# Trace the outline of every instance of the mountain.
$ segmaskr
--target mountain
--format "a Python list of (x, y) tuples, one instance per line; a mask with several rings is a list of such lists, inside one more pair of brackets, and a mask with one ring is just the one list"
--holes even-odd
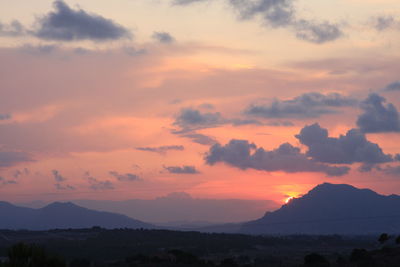
[(23, 207), (19, 207), (6, 202), (0, 202), (0, 229), (14, 229), (43, 230), (59, 228), (89, 228), (95, 226), (111, 229), (116, 228), (154, 228), (154, 226), (131, 218), (123, 215), (107, 212), (96, 211), (81, 207), (69, 202), (55, 202), (39, 209), (35, 209)]
[(279, 209), (273, 212), (268, 212), (261, 218), (257, 220), (248, 222), (242, 225), (240, 232), (244, 233), (259, 234), (342, 234), (346, 235), (373, 234), (379, 234), (383, 232), (394, 233), (400, 233), (400, 196), (394, 195), (386, 196), (378, 194), (368, 189), (358, 189), (352, 186), (343, 184), (333, 184), (325, 183), (315, 187), (305, 195), (299, 198), (292, 199), (289, 203), (284, 205)]

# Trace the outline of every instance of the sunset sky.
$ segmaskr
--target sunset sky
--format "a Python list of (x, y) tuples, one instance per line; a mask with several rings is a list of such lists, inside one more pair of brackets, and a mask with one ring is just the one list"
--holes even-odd
[(177, 192), (185, 192), (196, 198), (273, 200), (282, 204), (290, 196), (297, 197), (323, 182), (351, 184), (358, 187), (369, 188), (383, 194), (400, 194), (400, 1), (396, 0), (85, 0), (78, 1), (67, 0), (0, 0), (0, 192), (1, 200), (17, 202), (86, 199), (106, 200), (151, 199)]

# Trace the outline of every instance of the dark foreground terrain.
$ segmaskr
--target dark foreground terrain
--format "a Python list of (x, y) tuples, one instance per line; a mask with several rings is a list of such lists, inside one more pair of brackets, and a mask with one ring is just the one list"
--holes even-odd
[(34, 267), (71, 266), (221, 266), (394, 266), (400, 266), (400, 242), (395, 236), (383, 237), (378, 243), (378, 237), (374, 236), (343, 237), (339, 236), (256, 236), (236, 234), (211, 234), (195, 232), (184, 232), (161, 230), (139, 230), (121, 229), (109, 230), (96, 227), (90, 229), (72, 230), (28, 231), (14, 231), (4, 230), (0, 231), (0, 261), (4, 262), (2, 266), (30, 266)]

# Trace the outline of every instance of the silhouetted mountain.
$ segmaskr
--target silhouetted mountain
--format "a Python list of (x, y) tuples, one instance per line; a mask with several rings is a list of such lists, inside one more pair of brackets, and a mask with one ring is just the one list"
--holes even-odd
[(261, 218), (257, 220), (248, 222), (242, 225), (240, 232), (258, 234), (348, 234), (352, 235), (363, 234), (376, 234), (384, 232), (395, 233), (400, 232), (400, 196), (395, 195), (387, 196), (380, 195), (368, 189), (358, 189), (350, 185), (325, 183), (317, 186), (302, 197), (293, 199), (290, 202), (274, 212), (268, 212)]
[(89, 228), (95, 226), (112, 229), (113, 228), (153, 228), (152, 225), (133, 219), (124, 215), (114, 213), (97, 211), (92, 210), (81, 207), (69, 202), (65, 203), (55, 202), (39, 209), (35, 209), (15, 206), (6, 202), (0, 202), (0, 229), (21, 229), (38, 230), (70, 228)]

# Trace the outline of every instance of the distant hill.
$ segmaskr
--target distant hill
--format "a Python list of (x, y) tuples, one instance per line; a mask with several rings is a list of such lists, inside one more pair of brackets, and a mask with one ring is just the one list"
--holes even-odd
[(114, 213), (97, 211), (92, 210), (81, 207), (69, 202), (63, 203), (59, 202), (55, 202), (39, 209), (35, 209), (16, 206), (6, 202), (0, 202), (0, 229), (17, 229), (38, 230), (74, 228), (89, 228), (95, 226), (111, 229), (116, 228), (155, 228), (151, 224), (145, 223), (126, 216)]
[(386, 196), (378, 194), (368, 189), (358, 189), (352, 186), (343, 184), (333, 184), (325, 183), (315, 187), (305, 195), (299, 198), (292, 199), (288, 204), (284, 205), (279, 209), (273, 212), (268, 212), (261, 218), (257, 220), (248, 222), (242, 225), (240, 232), (244, 233), (259, 234), (344, 234), (348, 235), (369, 234), (378, 234), (383, 232), (394, 233), (400, 233), (400, 196), (394, 195)]

